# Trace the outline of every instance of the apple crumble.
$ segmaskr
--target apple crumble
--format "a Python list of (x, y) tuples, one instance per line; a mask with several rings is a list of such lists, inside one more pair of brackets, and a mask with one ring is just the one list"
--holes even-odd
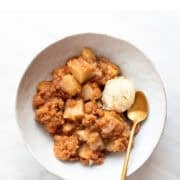
[(33, 98), (33, 105), (35, 112), (35, 119), (46, 131), (52, 135), (54, 142), (54, 153), (57, 158), (64, 161), (79, 161), (85, 165), (91, 165), (103, 163), (105, 156), (110, 153), (126, 151), (130, 134), (131, 122), (127, 120), (124, 112), (118, 112), (114, 110), (104, 110), (102, 102), (102, 95), (106, 82), (120, 75), (120, 68), (108, 59), (103, 57), (97, 57), (90, 48), (84, 48), (79, 56), (69, 59), (65, 65), (59, 67), (52, 72), (52, 81), (43, 81), (38, 84), (36, 93)]

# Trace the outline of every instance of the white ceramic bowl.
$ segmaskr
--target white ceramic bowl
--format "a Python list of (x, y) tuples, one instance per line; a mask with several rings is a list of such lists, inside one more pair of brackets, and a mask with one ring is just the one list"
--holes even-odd
[(136, 171), (150, 156), (158, 143), (164, 127), (166, 115), (166, 100), (162, 82), (158, 74), (149, 59), (139, 50), (131, 44), (125, 41), (105, 35), (87, 33), (89, 34), (81, 34), (68, 37), (57, 42), (51, 45), (41, 52), (32, 62), (27, 69), (21, 80), (17, 94), (16, 110), (17, 114), (17, 121), (24, 140), (28, 148), (38, 162), (50, 172), (64, 179), (71, 180), (98, 180), (102, 179), (107, 180), (117, 180), (120, 178), (120, 174), (123, 164), (124, 154), (116, 154), (107, 156), (103, 165), (90, 167), (85, 167), (78, 163), (67, 163), (56, 159), (53, 153), (53, 140), (34, 120), (34, 113), (32, 107), (32, 97), (35, 93), (37, 83), (42, 80), (49, 79), (51, 71), (58, 66), (64, 64), (67, 59), (80, 53), (81, 49), (84, 47), (91, 47), (97, 55), (102, 55), (111, 59), (113, 63), (115, 63), (120, 66), (122, 73), (130, 79), (134, 81), (136, 88), (144, 91), (148, 99), (150, 112), (147, 120), (143, 125), (139, 133), (135, 139), (135, 145), (131, 153), (131, 156), (129, 164), (128, 175), (129, 175)]

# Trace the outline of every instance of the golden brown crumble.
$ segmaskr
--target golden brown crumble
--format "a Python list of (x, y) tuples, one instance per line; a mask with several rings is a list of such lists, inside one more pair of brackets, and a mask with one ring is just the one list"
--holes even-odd
[[(107, 153), (108, 152), (121, 152), (126, 150), (128, 145), (128, 141), (130, 134), (130, 129), (132, 125), (126, 118), (124, 114), (120, 114), (114, 111), (108, 111), (104, 110), (101, 100), (102, 91), (107, 80), (111, 79), (119, 75), (120, 71), (119, 67), (106, 58), (96, 57), (92, 50), (88, 48), (84, 48), (79, 56), (72, 58), (67, 61), (66, 65), (59, 67), (52, 72), (52, 81), (42, 81), (37, 86), (37, 91), (33, 98), (33, 106), (35, 110), (35, 120), (42, 125), (47, 132), (53, 135), (54, 141), (54, 153), (57, 158), (64, 161), (79, 161), (85, 165), (102, 164)], [(140, 125), (135, 132), (137, 133), (140, 127)]]
[(92, 79), (92, 80), (96, 82), (101, 85), (105, 85), (106, 82), (111, 79), (119, 75), (120, 73), (120, 68), (116, 65), (109, 61), (111, 60), (108, 59), (103, 57), (99, 57), (97, 61), (97, 68), (96, 73), (99, 74)]
[(48, 100), (44, 105), (37, 109), (36, 110), (36, 121), (43, 125), (44, 127), (49, 133), (54, 134), (59, 127), (64, 123), (63, 115), (64, 103), (62, 99), (54, 98)]
[(78, 150), (79, 146), (79, 142), (77, 136), (74, 135), (70, 136), (65, 136), (55, 135), (54, 138), (54, 152), (57, 158), (58, 158), (62, 160), (70, 160), (70, 161), (79, 159), (77, 155)]

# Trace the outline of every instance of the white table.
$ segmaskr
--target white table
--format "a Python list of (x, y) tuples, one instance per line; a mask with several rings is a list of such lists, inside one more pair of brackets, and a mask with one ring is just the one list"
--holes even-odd
[[(47, 172), (33, 159), (31, 155), (26, 149), (22, 141), (16, 125), (14, 109), (15, 96), (18, 83), (21, 76), (27, 65), (38, 52), (49, 44), (69, 34), (84, 32), (96, 32), (109, 34), (129, 40), (146, 53), (147, 56), (153, 61), (161, 76), (164, 82), (167, 94), (168, 106), (168, 112), (166, 128), (159, 144), (157, 148), (149, 159), (142, 168), (127, 179), (130, 180), (180, 180), (180, 16), (169, 14), (159, 14), (155, 13), (145, 14), (125, 13), (127, 14), (111, 13), (106, 13), (102, 14), (94, 13), (83, 14), (79, 13), (75, 14), (53, 14), (55, 15), (32, 13), (27, 14), (19, 13), (0, 15), (0, 80), (1, 84), (0, 93), (1, 122), (0, 129), (0, 179), (7, 180), (58, 180), (59, 178), (55, 177)], [(74, 21), (76, 25), (73, 25)]]

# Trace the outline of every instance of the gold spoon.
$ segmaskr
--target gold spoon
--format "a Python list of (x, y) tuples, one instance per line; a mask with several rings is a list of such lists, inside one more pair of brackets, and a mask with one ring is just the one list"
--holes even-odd
[(135, 101), (131, 108), (127, 111), (127, 115), (129, 119), (133, 121), (133, 124), (130, 136), (127, 150), (126, 155), (124, 162), (123, 169), (122, 173), (121, 180), (125, 180), (126, 178), (127, 169), (128, 165), (129, 158), (132, 145), (134, 135), (137, 124), (143, 121), (147, 118), (148, 112), (148, 103), (146, 98), (143, 92), (139, 91), (137, 91), (135, 95)]

